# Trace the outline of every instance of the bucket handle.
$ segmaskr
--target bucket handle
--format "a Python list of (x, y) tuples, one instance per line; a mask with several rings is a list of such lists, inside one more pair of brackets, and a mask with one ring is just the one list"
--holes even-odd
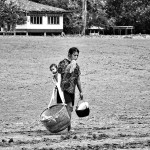
[[(79, 100), (78, 100), (76, 108), (78, 108), (80, 100), (81, 101), (85, 102), (85, 100), (80, 98), (79, 98)], [(86, 108), (88, 108), (87, 105)]]

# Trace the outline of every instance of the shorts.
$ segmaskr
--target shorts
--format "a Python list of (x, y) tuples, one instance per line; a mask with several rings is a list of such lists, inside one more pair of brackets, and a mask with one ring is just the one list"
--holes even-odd
[[(70, 93), (66, 91), (64, 91), (65, 104), (66, 103), (67, 104), (71, 102), (72, 102), (72, 106), (74, 106), (75, 93), (74, 95), (74, 93)], [(58, 90), (57, 92), (57, 103), (62, 103), (62, 101), (60, 97)]]

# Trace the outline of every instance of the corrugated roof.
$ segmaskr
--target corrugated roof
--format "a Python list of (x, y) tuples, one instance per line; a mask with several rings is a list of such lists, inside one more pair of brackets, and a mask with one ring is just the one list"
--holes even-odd
[(87, 29), (99, 29), (103, 30), (104, 28), (96, 26), (92, 26), (89, 28)]
[(21, 8), (22, 9), (28, 12), (33, 11), (43, 11), (58, 12), (65, 12), (63, 13), (67, 12), (67, 11), (63, 9), (50, 6), (37, 3), (27, 0), (7, 0), (8, 4), (10, 1), (15, 2), (15, 4)]
[(134, 27), (132, 26), (113, 26), (113, 29), (134, 29)]

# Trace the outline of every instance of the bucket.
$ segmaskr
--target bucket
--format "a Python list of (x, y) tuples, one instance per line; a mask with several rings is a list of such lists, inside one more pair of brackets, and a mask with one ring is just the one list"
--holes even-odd
[(67, 110), (65, 105), (59, 104), (57, 105), (55, 105), (51, 106), (48, 110), (48, 108), (43, 111), (40, 116), (40, 119), (42, 123), (46, 128), (49, 131), (53, 133), (56, 133), (66, 129), (70, 124), (70, 118)]
[[(89, 107), (85, 104), (87, 103), (88, 104), (87, 102), (82, 102), (79, 106), (79, 100), (78, 102), (75, 110), (78, 117), (85, 117), (89, 115), (90, 111)], [(84, 109), (79, 109), (82, 108)], [(83, 107), (80, 107), (81, 106)]]

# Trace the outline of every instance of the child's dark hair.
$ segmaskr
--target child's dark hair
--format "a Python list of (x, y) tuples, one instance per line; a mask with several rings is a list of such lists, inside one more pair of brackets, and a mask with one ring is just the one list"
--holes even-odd
[(79, 53), (79, 49), (75, 47), (71, 47), (73, 48), (70, 48), (68, 52), (68, 56), (72, 55), (75, 51), (76, 52)]
[(57, 70), (57, 65), (55, 64), (51, 64), (49, 68), (51, 70), (52, 67), (56, 67)]

